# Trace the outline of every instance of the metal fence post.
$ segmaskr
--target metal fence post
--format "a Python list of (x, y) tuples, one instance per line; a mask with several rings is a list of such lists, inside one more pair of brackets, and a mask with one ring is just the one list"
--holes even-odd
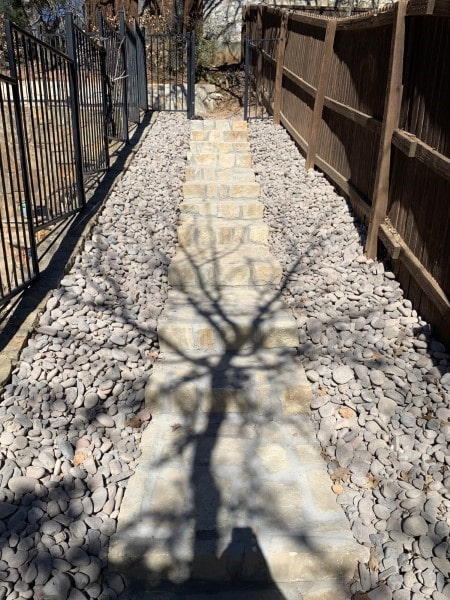
[[(112, 111), (112, 106), (108, 109), (108, 78), (106, 66), (106, 56), (107, 54), (105, 42), (105, 36), (102, 13), (99, 11), (98, 18), (98, 28), (102, 50), (100, 57), (100, 62), (102, 90), (102, 101), (104, 125), (104, 138), (105, 156), (106, 168), (109, 168), (110, 164), (109, 144), (108, 127), (109, 112)], [(110, 98), (110, 104), (112, 101)]]
[(98, 15), (98, 28), (99, 34), (101, 38), (104, 38), (105, 34), (103, 20), (103, 16), (101, 12), (99, 12)]
[(195, 36), (195, 32), (193, 29), (188, 35), (188, 95), (187, 117), (192, 120), (195, 116), (195, 81), (196, 59)]
[(145, 30), (140, 28), (136, 18), (134, 20), (134, 33), (137, 42), (136, 47), (136, 53), (138, 74), (139, 92), (139, 107), (146, 113), (148, 110), (147, 74), (146, 63), (146, 53)]
[(122, 87), (123, 105), (122, 135), (123, 141), (127, 142), (129, 141), (128, 128), (128, 84), (127, 80), (128, 76), (127, 63), (126, 38), (125, 23), (125, 16), (124, 11), (120, 11), (119, 15), (120, 21), (119, 29), (120, 41), (120, 53), (122, 64), (122, 68), (123, 70), (121, 74)]
[(250, 50), (250, 39), (246, 37), (245, 42), (245, 57), (244, 61), (245, 75), (244, 98), (244, 120), (247, 121), (249, 117), (248, 113), (249, 95), (249, 72)]
[(109, 144), (108, 131), (108, 100), (107, 81), (106, 58), (106, 49), (103, 47), (100, 54), (100, 64), (102, 92), (102, 99), (103, 121), (103, 128), (105, 156), (106, 168), (109, 168), (110, 164)]
[(82, 207), (86, 206), (86, 200), (84, 186), (82, 149), (81, 143), (80, 128), (79, 101), (78, 92), (77, 63), (74, 35), (73, 22), (73, 13), (65, 13), (66, 42), (67, 54), (70, 60), (69, 65), (69, 78), (70, 100), (71, 115), (73, 131), (75, 168), (76, 172), (77, 190)]

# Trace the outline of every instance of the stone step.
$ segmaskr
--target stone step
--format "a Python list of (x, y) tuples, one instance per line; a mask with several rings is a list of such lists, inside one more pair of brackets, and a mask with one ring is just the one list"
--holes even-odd
[(183, 200), (179, 206), (180, 214), (182, 220), (185, 216), (216, 217), (230, 219), (262, 219), (264, 211), (264, 205), (259, 200), (244, 198), (237, 198), (230, 200), (206, 200), (202, 198), (192, 198), (187, 200)]
[(252, 168), (252, 155), (249, 153), (230, 153), (222, 154), (215, 152), (211, 153), (203, 152), (189, 152), (187, 157), (188, 163), (191, 167), (206, 167), (229, 168), (237, 167), (238, 168)]
[(208, 154), (225, 155), (229, 153), (238, 154), (250, 154), (250, 146), (249, 142), (221, 142), (199, 141), (190, 141), (190, 149), (191, 153), (201, 154), (208, 153)]
[(265, 244), (268, 242), (269, 230), (268, 226), (260, 220), (249, 221), (248, 219), (225, 219), (224, 218), (187, 218), (183, 219), (178, 229), (178, 239), (180, 244), (185, 247), (190, 246), (195, 246), (201, 248), (229, 244), (241, 244), (250, 243)]
[(139, 568), (134, 577), (130, 577), (130, 583), (120, 600), (211, 600), (212, 596), (217, 600), (349, 600), (352, 596), (349, 586), (341, 580), (331, 579), (313, 583), (309, 582), (270, 583), (236, 582), (187, 582), (183, 584), (172, 584), (162, 583), (154, 587), (148, 581), (142, 579), (142, 572)]
[(255, 181), (255, 174), (252, 168), (232, 166), (234, 167), (206, 167), (192, 166), (186, 168), (185, 175), (186, 182), (199, 182), (210, 181), (217, 182), (236, 182), (250, 183)]
[(193, 250), (179, 247), (173, 257), (168, 269), (168, 280), (170, 285), (184, 289), (194, 285), (209, 289), (217, 289), (223, 286), (252, 286), (279, 285), (282, 274), (282, 269), (276, 258), (271, 254), (266, 246), (253, 244), (255, 245), (242, 245), (230, 251), (226, 249)]
[(180, 289), (174, 288), (170, 289), (169, 293), (165, 306), (169, 303), (175, 309), (185, 306), (188, 303), (197, 307), (201, 310), (206, 310), (213, 302), (218, 310), (222, 310), (222, 306), (228, 306), (233, 303), (237, 305), (246, 307), (251, 306), (258, 312), (274, 311), (287, 308), (282, 299), (280, 291), (272, 289), (268, 286), (249, 287), (243, 286), (234, 287), (232, 286), (224, 286), (213, 290), (204, 290), (200, 287), (191, 288), (185, 291)]
[(237, 304), (238, 295), (235, 301), (218, 303), (214, 301), (197, 305), (193, 302), (189, 303), (187, 298), (185, 304), (175, 304), (168, 301), (158, 321), (158, 333), (160, 348), (164, 353), (179, 350), (222, 351), (249, 349), (291, 347), (295, 349), (298, 345), (298, 331), (296, 322), (289, 308), (278, 308), (274, 311), (271, 307), (259, 309), (249, 304)]
[(191, 131), (215, 130), (234, 131), (248, 131), (248, 125), (246, 121), (224, 120), (202, 119), (204, 120), (195, 120), (191, 121)]
[(216, 198), (225, 199), (243, 199), (247, 198), (256, 199), (260, 197), (260, 185), (256, 182), (237, 182), (233, 183), (227, 182), (222, 183), (214, 181), (186, 181), (183, 185), (183, 190), (184, 198), (188, 200), (193, 198), (202, 199), (212, 199)]
[(277, 416), (273, 421), (256, 413), (238, 414), (199, 414), (193, 420), (193, 413), (184, 412), (155, 416), (143, 435), (141, 443), (142, 457), (136, 472), (129, 483), (124, 497), (117, 532), (111, 539), (109, 561), (129, 576), (138, 574), (141, 582), (145, 579), (147, 589), (172, 586), (176, 589), (187, 582), (222, 585), (252, 583), (264, 584), (298, 582), (308, 589), (322, 590), (330, 577), (341, 584), (351, 578), (358, 560), (368, 560), (368, 551), (358, 546), (352, 537), (348, 522), (336, 500), (319, 447), (311, 433), (311, 425), (306, 415)]
[(191, 130), (191, 141), (205, 141), (213, 143), (229, 142), (233, 143), (238, 142), (248, 142), (248, 134), (246, 130), (201, 129), (203, 130)]
[(254, 413), (260, 415), (271, 415), (278, 414), (287, 415), (306, 414), (310, 412), (311, 390), (302, 366), (296, 358), (296, 352), (294, 348), (270, 349), (261, 348), (254, 351), (208, 352), (193, 351), (173, 348), (171, 352), (163, 353), (154, 366), (151, 378), (145, 392), (145, 403), (152, 413), (193, 413), (199, 412), (228, 413)]

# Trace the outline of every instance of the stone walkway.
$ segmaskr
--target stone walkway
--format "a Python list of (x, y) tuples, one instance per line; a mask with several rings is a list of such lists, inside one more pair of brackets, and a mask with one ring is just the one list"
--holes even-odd
[(146, 402), (153, 415), (153, 423), (143, 432), (140, 464), (128, 484), (120, 512), (118, 530), (111, 543), (109, 560), (128, 580), (127, 594), (130, 599), (161, 598), (199, 598), (212, 593), (217, 597), (320, 600), (349, 600), (347, 584), (360, 560), (368, 560), (364, 549), (355, 543), (341, 507), (337, 504), (309, 415), (310, 390), (302, 367), (295, 356), (298, 339), (296, 320), (281, 300), (281, 267), (269, 250), (259, 186), (255, 181), (245, 122), (194, 121), (178, 233), (179, 247), (169, 267), (169, 283), (173, 286), (157, 325), (161, 352), (146, 391)]

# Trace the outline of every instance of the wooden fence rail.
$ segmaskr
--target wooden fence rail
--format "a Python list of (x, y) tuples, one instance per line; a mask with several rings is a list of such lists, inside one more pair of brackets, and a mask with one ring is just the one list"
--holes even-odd
[(450, 60), (450, 2), (446, 0), (402, 0), (389, 8), (346, 18), (323, 17), (285, 8), (249, 4), (243, 11), (243, 31), (246, 38), (280, 38), (279, 49), (275, 58), (273, 103), (271, 107), (275, 120), (285, 127), (307, 157), (307, 168), (315, 166), (322, 170), (349, 199), (356, 213), (369, 227), (365, 250), (370, 258), (381, 252), (388, 255), (395, 273), (419, 314), (433, 324), (443, 340), (450, 345)]

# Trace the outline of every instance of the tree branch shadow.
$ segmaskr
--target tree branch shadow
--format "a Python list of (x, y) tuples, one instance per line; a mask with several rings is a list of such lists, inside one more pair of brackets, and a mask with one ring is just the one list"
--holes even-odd
[[(265, 556), (274, 539), (279, 538), (301, 554), (299, 561), (307, 562), (307, 555), (315, 556), (312, 571), (327, 568), (337, 582), (336, 598), (346, 598), (348, 593), (344, 579), (350, 577), (339, 557), (332, 565), (323, 541), (306, 526), (289, 523), (290, 507), (278, 504), (283, 486), (294, 488), (300, 475), (288, 475), (273, 487), (261, 461), (266, 446), (275, 440), (281, 442), (282, 428), (287, 427), (307, 444), (316, 445), (307, 432), (309, 418), (302, 414), (283, 414), (282, 404), (276, 396), (283, 384), (283, 374), (297, 367), (296, 347), (265, 348), (266, 334), (255, 335), (264, 321), (272, 319), (291, 271), (286, 274), (282, 284), (268, 291), (265, 284), (255, 291), (256, 301), (248, 328), (243, 327), (238, 318), (244, 306), (233, 306), (221, 270), (223, 257), (244, 251), (241, 242), (208, 252), (202, 247), (179, 247), (192, 271), (191, 285), (177, 285), (177, 301), (190, 307), (193, 320), (199, 319), (214, 332), (216, 344), (212, 355), (198, 348), (187, 349), (171, 337), (164, 340), (164, 331), (159, 331), (160, 342), (166, 350), (161, 354), (161, 363), (184, 364), (186, 368), (175, 383), (169, 376), (151, 397), (149, 408), (161, 395), (165, 407), (149, 427), (156, 427), (159, 419), (164, 430), (156, 435), (166, 438), (167, 452), (159, 452), (155, 447), (152, 459), (143, 465), (140, 477), (153, 473), (145, 492), (146, 497), (136, 513), (124, 517), (114, 543), (125, 544), (124, 554), (113, 563), (129, 580), (128, 597), (146, 597), (141, 594), (165, 593), (177, 596), (198, 593), (268, 593), (267, 598), (286, 598), (275, 583)], [(292, 492), (296, 511), (305, 524), (305, 510), (314, 521), (313, 512), (302, 507), (299, 496)], [(298, 594), (312, 585), (294, 576), (291, 584)], [(327, 516), (328, 524), (339, 529), (339, 518), (331, 511)], [(161, 494), (166, 491), (167, 505), (161, 506)], [(167, 428), (171, 418), (176, 429), (172, 434)], [(267, 382), (265, 390), (258, 388), (259, 380)], [(251, 258), (243, 261), (252, 272)], [(305, 569), (300, 563), (299, 568), (305, 580)], [(193, 385), (196, 391), (192, 397), (189, 392)], [(214, 228), (211, 224), (210, 235), (214, 238)], [(283, 572), (283, 565), (277, 565), (279, 573)], [(270, 540), (265, 529), (270, 529)]]

